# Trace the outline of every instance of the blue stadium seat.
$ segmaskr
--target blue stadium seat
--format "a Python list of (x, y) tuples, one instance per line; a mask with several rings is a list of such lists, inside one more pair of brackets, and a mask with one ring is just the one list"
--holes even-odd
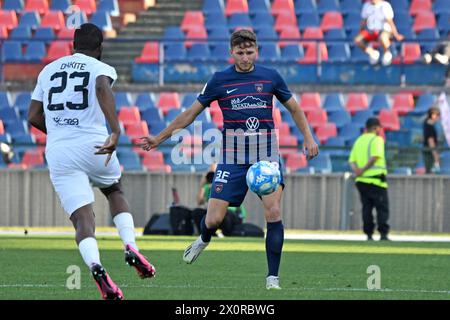
[(320, 19), (318, 13), (314, 12), (305, 12), (300, 14), (300, 16), (298, 20), (298, 26), (300, 30), (303, 30), (308, 27), (320, 27)]
[(117, 156), (120, 164), (123, 166), (124, 170), (137, 171), (138, 171), (142, 170), (142, 166), (138, 155), (132, 151), (125, 151), (126, 149), (122, 150), (117, 151)]
[(211, 59), (212, 61), (221, 62), (226, 62), (228, 61), (230, 57), (229, 52), (229, 47), (228, 43), (217, 43), (213, 45), (211, 45), (211, 50), (210, 48), (211, 55)]
[(343, 97), (341, 93), (328, 93), (325, 98), (323, 105), (323, 107), (327, 112), (344, 110), (344, 108)]
[(422, 115), (414, 115), (410, 113), (409, 113), (404, 116), (400, 117), (401, 128), (407, 129), (410, 130), (415, 129), (419, 129), (421, 130), (423, 126), (423, 119)]
[(324, 33), (324, 38), (328, 43), (328, 41), (339, 40), (345, 40), (346, 38), (346, 34), (344, 30), (345, 29), (330, 29)]
[(346, 43), (332, 43), (327, 46), (328, 48), (328, 62), (344, 62), (349, 61), (350, 57), (350, 49), (348, 44)]
[(354, 62), (369, 62), (369, 58), (367, 54), (364, 52), (358, 47), (354, 45), (353, 45), (351, 49), (351, 61)]
[(24, 12), (20, 18), (18, 27), (29, 27), (33, 29), (35, 29), (39, 28), (41, 21), (41, 19), (37, 11), (33, 11), (31, 12)]
[(206, 15), (205, 18), (204, 25), (206, 29), (208, 29), (221, 26), (226, 27), (228, 28), (228, 24), (227, 20), (225, 16), (222, 12), (214, 12)]
[(24, 59), (28, 62), (41, 62), (46, 55), (46, 46), (44, 42), (38, 41), (33, 41), (28, 43), (28, 45), (24, 54)]
[(362, 110), (355, 113), (352, 118), (352, 124), (356, 126), (361, 128), (366, 126), (365, 125), (366, 121), (371, 117), (373, 117), (375, 113), (374, 112), (372, 109), (364, 109), (366, 110)]
[(326, 12), (330, 11), (337, 12), (341, 12), (338, 0), (320, 0), (317, 6), (317, 10), (320, 14), (324, 14)]
[(208, 44), (204, 43), (194, 43), (187, 51), (186, 60), (192, 62), (202, 62), (206, 61), (210, 59), (210, 52)]
[(399, 146), (407, 147), (412, 145), (412, 131), (408, 129), (404, 128), (397, 131), (386, 131), (385, 135), (386, 137), (386, 141), (394, 142)]
[(417, 39), (421, 41), (422, 43), (427, 40), (439, 40), (440, 36), (439, 32), (437, 28), (431, 28), (427, 29), (424, 29), (420, 31), (417, 35)]
[(348, 30), (353, 29), (358, 29), (360, 28), (361, 18), (361, 14), (359, 13), (348, 13), (344, 18), (344, 28)]
[(271, 5), (269, 0), (248, 0), (248, 4), (250, 16), (251, 15), (258, 13), (270, 13), (271, 9)]
[(323, 149), (332, 156), (334, 156), (338, 155), (343, 156), (348, 154), (348, 151), (344, 148), (346, 147), (345, 142), (345, 140), (339, 137), (329, 137), (324, 145), (328, 148), (324, 149), (326, 148)]
[(160, 132), (166, 128), (166, 126), (165, 122), (161, 121), (163, 122), (153, 122), (148, 124), (149, 131), (152, 135), (156, 135), (160, 133)]
[(259, 61), (264, 62), (276, 62), (280, 60), (281, 56), (280, 50), (277, 44), (273, 42), (266, 42), (260, 44), (259, 55)]
[(119, 143), (120, 150), (126, 149), (127, 150), (131, 150), (132, 146), (132, 142), (129, 137), (124, 134), (121, 134), (119, 138), (118, 144)]
[(450, 33), (450, 22), (449, 24), (450, 18), (450, 13), (443, 13), (438, 16), (437, 25), (437, 27), (441, 32), (445, 37), (449, 31)]
[(413, 29), (409, 26), (401, 26), (397, 27), (399, 33), (403, 35), (405, 38), (406, 39), (416, 39), (416, 34)]
[(170, 109), (166, 115), (165, 114), (164, 120), (166, 123), (170, 123), (171, 122), (180, 114), (186, 109), (182, 108), (179, 108), (181, 109)]
[(127, 92), (117, 92), (115, 93), (116, 109), (120, 109), (123, 106), (133, 106), (133, 103), (132, 103), (130, 94)]
[(394, 20), (395, 23), (397, 27), (412, 27), (413, 23), (413, 19), (409, 14), (408, 12), (399, 12), (395, 11)]
[(252, 25), (255, 30), (258, 30), (264, 27), (272, 27), (273, 29), (274, 21), (274, 17), (269, 13), (257, 13), (253, 15), (252, 14), (251, 19)]
[(0, 135), (0, 142), (2, 142), (10, 144), (12, 141), (11, 137), (8, 133), (4, 133), (6, 134)]
[(362, 5), (360, 1), (350, 0), (341, 0), (340, 6), (343, 14), (356, 13), (360, 14), (362, 10)]
[(136, 99), (135, 105), (141, 110), (145, 110), (149, 108), (156, 108), (155, 103), (155, 98), (153, 93), (141, 92), (143, 93), (139, 93)]
[(5, 106), (6, 107), (0, 107), (0, 119), (2, 119), (4, 123), (10, 123), (20, 121), (20, 115), (18, 109), (13, 107), (9, 107)]
[(186, 48), (185, 48), (183, 43), (170, 43), (165, 46), (164, 54), (166, 55), (164, 57), (167, 62), (174, 61), (185, 61), (186, 57)]
[(109, 13), (105, 11), (97, 11), (92, 14), (92, 15), (90, 19), (90, 23), (93, 23), (103, 31), (107, 31), (113, 29), (111, 18)]
[(351, 117), (349, 113), (346, 110), (342, 109), (343, 110), (330, 111), (328, 114), (328, 122), (334, 122), (338, 130), (346, 125), (351, 123)]
[(40, 28), (36, 29), (34, 36), (34, 39), (48, 42), (53, 41), (55, 38), (55, 34), (53, 29), (52, 28), (42, 27), (44, 28)]
[(31, 100), (31, 93), (28, 91), (24, 91), (26, 92), (21, 92), (17, 94), (14, 104), (14, 107), (19, 111), (21, 119), (22, 118), (26, 118)]
[(377, 93), (373, 95), (369, 105), (369, 109), (377, 113), (383, 109), (390, 109), (391, 105), (386, 94), (384, 93)]
[(36, 145), (35, 139), (29, 134), (25, 133), (21, 134), (18, 134), (13, 137), (13, 144), (16, 145), (22, 145), (23, 149), (24, 150)]
[(164, 122), (164, 120), (163, 115), (161, 110), (157, 108), (147, 108), (141, 112), (141, 119), (146, 121), (148, 124), (153, 123), (157, 123)]
[(408, 167), (395, 167), (392, 171), (391, 173), (396, 174), (404, 175), (408, 175), (408, 176), (412, 175), (412, 169)]
[(17, 27), (13, 29), (12, 29), (10, 34), (9, 37), (10, 40), (16, 40), (25, 42), (26, 41), (30, 40), (32, 36), (31, 28), (29, 27)]
[(187, 108), (191, 106), (193, 102), (194, 102), (197, 100), (197, 96), (198, 94), (194, 92), (190, 92), (192, 93), (185, 93), (182, 99), (181, 106), (182, 107)]
[(120, 16), (120, 10), (118, 2), (118, 0), (100, 0), (97, 5), (97, 12), (102, 11), (107, 12), (112, 16), (117, 17), (115, 16)]
[(317, 12), (317, 8), (315, 0), (294, 0), (295, 10), (296, 15), (305, 13), (309, 13), (313, 12), (315, 13)]
[(416, 115), (425, 114), (428, 110), (434, 104), (436, 99), (435, 95), (434, 95), (430, 93), (424, 93), (417, 99), (415, 107), (410, 113), (414, 115)]
[(304, 56), (304, 52), (302, 46), (298, 44), (290, 44), (281, 48), (281, 60), (287, 62), (296, 62)]
[(277, 41), (278, 39), (278, 34), (275, 30), (272, 25), (266, 25), (266, 26), (258, 28), (256, 31), (258, 41)]
[(435, 0), (433, 6), (433, 10), (436, 14), (449, 13), (450, 13), (450, 5), (448, 1), (446, 0)]
[(208, 40), (211, 41), (215, 41), (219, 40), (224, 41), (228, 40), (230, 36), (230, 33), (228, 27), (224, 26), (216, 26), (213, 28), (208, 29)]
[(351, 145), (353, 141), (357, 138), (358, 138), (361, 133), (361, 129), (357, 127), (352, 123), (343, 126), (339, 131), (338, 137), (342, 138), (346, 141), (346, 145)]
[(9, 108), (11, 107), (11, 103), (12, 101), (11, 96), (9, 92), (6, 92), (0, 91), (0, 109), (3, 108)]
[[(184, 40), (185, 36), (183, 32), (180, 27), (167, 27), (164, 29), (164, 33), (161, 39), (163, 41), (172, 40), (176, 40), (180, 41)], [(173, 42), (168, 41), (168, 45), (169, 44)]]
[(21, 11), (24, 9), (24, 1), (22, 0), (4, 0), (3, 3), (2, 10), (6, 10)]
[(332, 171), (332, 166), (330, 157), (329, 153), (321, 152), (316, 157), (311, 160), (308, 161), (308, 166), (314, 168), (315, 172), (324, 173), (331, 173)]
[(52, 3), (50, 5), (50, 9), (54, 11), (59, 11), (66, 12), (67, 9), (72, 5), (72, 1), (70, 0), (56, 0), (50, 1), (48, 2)]
[(7, 131), (11, 136), (14, 141), (15, 136), (19, 136), (23, 134), (28, 134), (28, 128), (26, 124), (26, 121), (22, 120), (16, 120), (18, 121), (5, 122)]
[(230, 30), (234, 30), (238, 27), (252, 27), (252, 23), (250, 18), (248, 14), (246, 13), (232, 13), (228, 19), (228, 21), (227, 25)]
[(22, 46), (22, 45), (20, 41), (6, 41), (3, 43), (2, 50), (2, 61), (5, 62), (18, 62), (23, 61)]
[(218, 12), (223, 13), (225, 8), (223, 0), (204, 0), (203, 3), (203, 12), (207, 14), (212, 13)]
[[(396, 15), (400, 13), (409, 13), (409, 4), (408, 0), (396, 0), (394, 1), (390, 1), (392, 7), (395, 14)], [(394, 18), (395, 20), (395, 15)]]

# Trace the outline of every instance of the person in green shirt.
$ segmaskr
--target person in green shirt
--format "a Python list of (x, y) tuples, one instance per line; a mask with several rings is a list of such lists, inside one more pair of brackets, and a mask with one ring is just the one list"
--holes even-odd
[(355, 142), (352, 148), (348, 161), (356, 177), (356, 186), (359, 192), (362, 206), (363, 230), (369, 240), (373, 240), (372, 236), (375, 228), (373, 213), (374, 206), (377, 211), (377, 222), (378, 230), (381, 236), (379, 240), (388, 240), (389, 226), (387, 222), (389, 217), (388, 185), (386, 181), (387, 170), (386, 165), (384, 139), (380, 136), (381, 130), (381, 124), (378, 118), (372, 117), (367, 120), (366, 125), (366, 132), (361, 135)]

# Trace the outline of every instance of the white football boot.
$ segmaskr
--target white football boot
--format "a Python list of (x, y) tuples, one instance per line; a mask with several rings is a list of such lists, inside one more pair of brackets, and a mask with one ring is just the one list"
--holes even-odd
[(183, 259), (186, 263), (190, 264), (194, 262), (203, 250), (208, 246), (209, 242), (207, 243), (203, 242), (203, 241), (200, 235), (190, 246), (186, 248), (183, 255)]
[(266, 289), (269, 290), (281, 290), (281, 288), (279, 285), (279, 277), (275, 276), (268, 276), (266, 279)]

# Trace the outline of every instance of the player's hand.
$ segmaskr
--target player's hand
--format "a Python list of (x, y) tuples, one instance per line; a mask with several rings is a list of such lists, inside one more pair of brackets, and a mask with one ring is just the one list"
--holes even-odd
[(303, 145), (303, 152), (306, 156), (308, 161), (309, 160), (310, 160), (317, 156), (319, 152), (319, 150), (318, 146), (312, 137), (310, 138), (305, 138)]
[(143, 150), (147, 151), (150, 151), (151, 149), (155, 149), (159, 144), (158, 140), (153, 136), (149, 136), (147, 137), (141, 137), (141, 142), (136, 145), (140, 146)]
[(112, 133), (111, 134), (106, 140), (105, 143), (101, 146), (95, 146), (98, 150), (94, 153), (98, 155), (103, 154), (107, 154), (107, 157), (105, 162), (105, 166), (107, 166), (111, 158), (113, 153), (116, 149), (118, 142), (119, 135)]

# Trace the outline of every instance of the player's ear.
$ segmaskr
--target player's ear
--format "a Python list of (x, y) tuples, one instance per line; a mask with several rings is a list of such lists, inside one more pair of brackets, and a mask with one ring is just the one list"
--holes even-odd
[(100, 60), (101, 60), (103, 48), (103, 44), (99, 44), (101, 45), (97, 48), (97, 59)]

